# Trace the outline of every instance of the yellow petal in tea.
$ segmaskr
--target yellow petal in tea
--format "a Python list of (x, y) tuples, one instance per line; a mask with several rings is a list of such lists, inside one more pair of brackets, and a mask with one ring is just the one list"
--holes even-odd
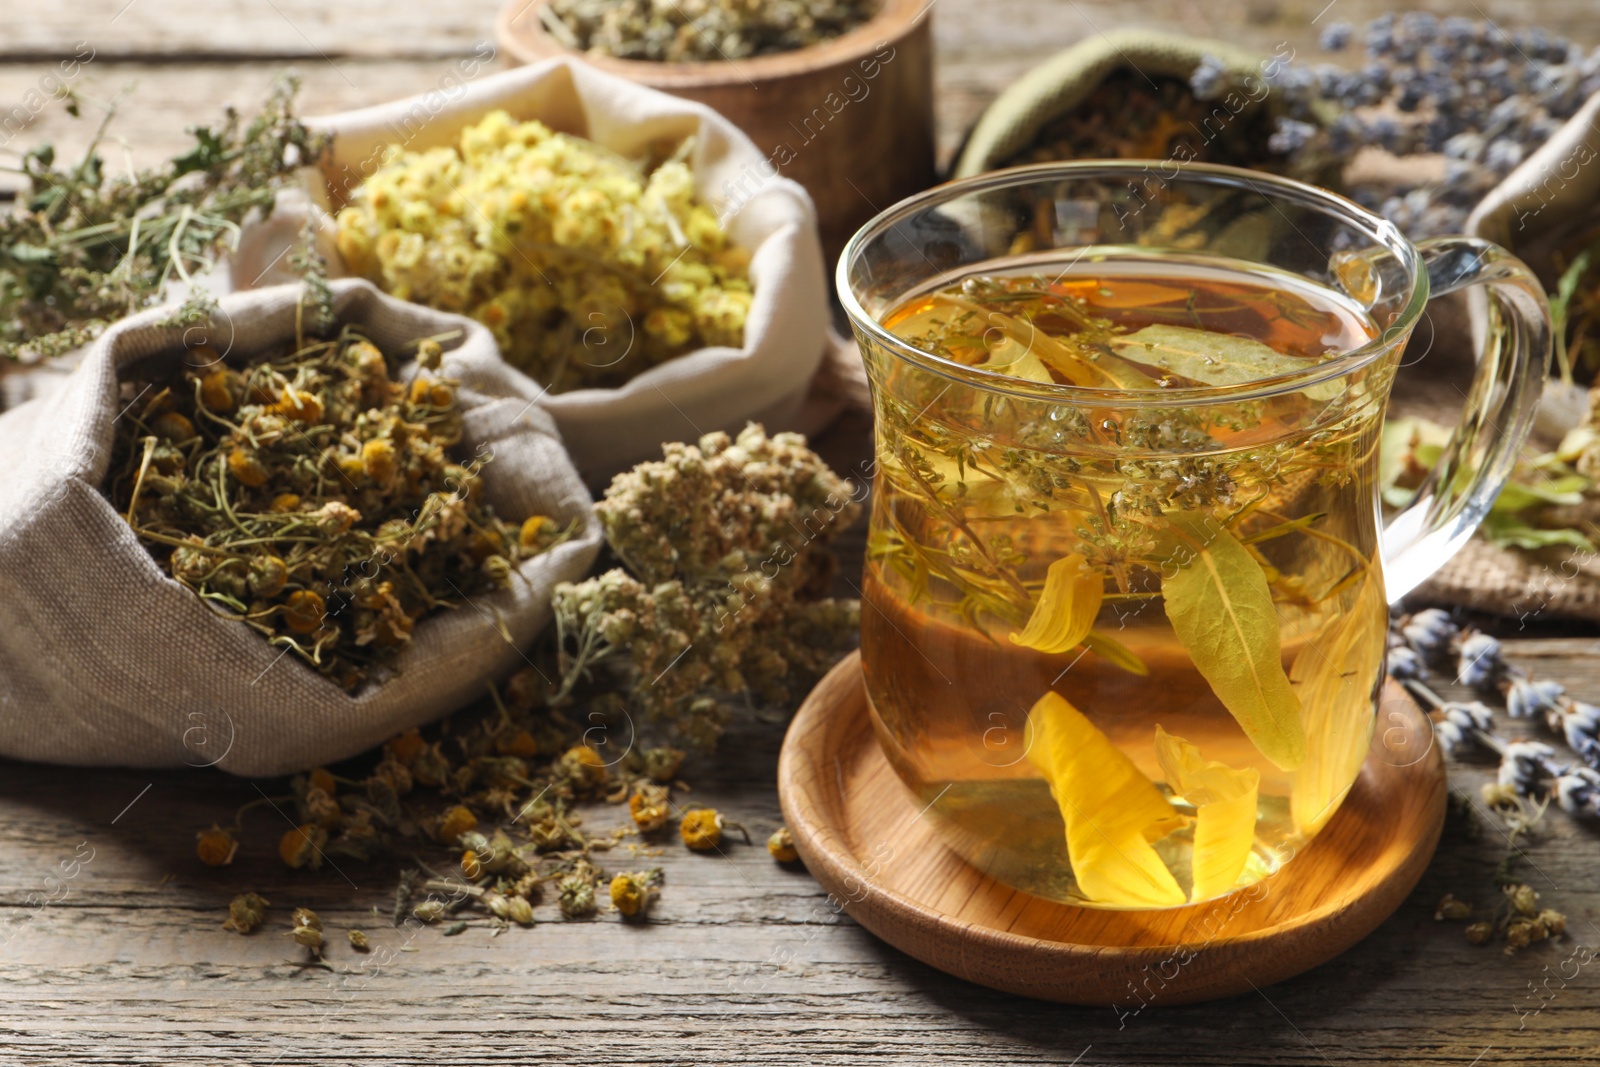
[(1291, 815), (1296, 829), (1305, 834), (1317, 833), (1338, 808), (1368, 754), (1374, 723), (1372, 700), (1384, 653), (1387, 611), (1380, 580), (1369, 570), (1348, 607), (1338, 612), (1306, 642), (1293, 661), (1289, 674), (1301, 700), (1305, 735), (1315, 739), (1303, 764), (1296, 770), (1290, 794)]
[(1191, 899), (1197, 902), (1227, 893), (1239, 882), (1254, 844), (1260, 774), (1255, 768), (1236, 769), (1218, 761), (1205, 760), (1195, 745), (1156, 726), (1156, 752), (1169, 787), (1197, 808), (1192, 861), (1193, 884)]
[(1307, 754), (1300, 702), (1282, 665), (1278, 616), (1262, 566), (1229, 531), (1197, 515), (1177, 512), (1167, 515), (1178, 541), (1170, 561), (1177, 564), (1175, 573), (1163, 577), (1162, 590), (1166, 615), (1197, 669), (1246, 734), (1267, 759), (1283, 770), (1295, 770)]
[(1103, 578), (1098, 570), (1090, 566), (1082, 554), (1072, 553), (1054, 562), (1048, 569), (1043, 591), (1023, 632), (1009, 634), (1013, 643), (1051, 654), (1066, 652), (1083, 642), (1089, 634), (1103, 600)]
[(1028, 760), (1043, 773), (1065, 821), (1068, 853), (1078, 885), (1085, 897), (1097, 903), (1141, 907), (1175, 906), (1185, 902), (1184, 893), (1151, 844), (1178, 823), (1179, 816), (1157, 787), (1094, 725), (1058, 693), (1048, 691), (1029, 711), (1025, 741)]

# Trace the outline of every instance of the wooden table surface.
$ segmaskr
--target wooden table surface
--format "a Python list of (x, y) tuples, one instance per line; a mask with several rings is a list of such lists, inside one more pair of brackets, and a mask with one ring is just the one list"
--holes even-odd
[[(711, 858), (667, 849), (667, 892), (649, 925), (550, 921), (495, 937), (479, 926), (456, 937), (393, 930), (371, 913), (388, 902), (395, 869), (384, 865), (288, 873), (260, 842), (276, 836), (271, 810), (254, 814), (255, 844), (231, 868), (206, 870), (193, 859), (193, 833), (259, 795), (256, 784), (209, 771), (84, 770), (0, 763), (0, 1064), (570, 1063), (601, 1064), (987, 1063), (1276, 1065), (1280, 1064), (1600, 1064), (1600, 865), (1600, 840), (1553, 812), (1518, 869), (1570, 923), (1567, 939), (1512, 955), (1467, 946), (1458, 926), (1433, 921), (1434, 902), (1447, 890), (1485, 902), (1506, 843), (1494, 824), (1478, 817), (1453, 819), (1434, 865), (1410, 901), (1367, 942), (1310, 974), (1227, 1002), (1129, 1013), (1024, 1002), (946, 977), (883, 945), (838, 912), (803, 871), (778, 868), (758, 845)], [(251, 108), (275, 72), (291, 64), (303, 74), (307, 112), (332, 111), (430, 89), (461, 57), (486, 56), (496, 0), (396, 4), (354, 0), (79, 0), (10, 10), (0, 42), (0, 111), (18, 104), (0, 139), (12, 151), (49, 139), (70, 152), (86, 140), (86, 125), (25, 103), (65, 56), (94, 54), (72, 81), (83, 94), (104, 99), (127, 87), (110, 159), (152, 163), (180, 145), (183, 125), (213, 119), (224, 100)], [(1309, 54), (1317, 19), (1361, 21), (1388, 5), (1375, 0), (935, 0), (941, 151), (947, 155), (993, 93), (1047, 54), (1082, 37), (1130, 23), (1214, 34), (1269, 51), (1281, 40)], [(773, 716), (739, 725), (723, 744), (729, 757), (685, 769), (697, 800), (723, 809), (761, 838), (780, 821), (773, 781), (783, 719)], [(1591, 697), (1600, 696), (1600, 637), (1548, 627), (1508, 634), (1510, 658)], [(1447, 0), (1429, 10), (1543, 25), (1595, 44), (1594, 0)], [(284, 916), (295, 904), (317, 908), (331, 929), (367, 928), (379, 950), (366, 958), (335, 952), (337, 972), (296, 966)], [(244, 939), (220, 929), (227, 898), (250, 887), (277, 904), (270, 927)], [(849, 467), (867, 452), (867, 423), (857, 415), (834, 427), (823, 442), (832, 460)], [(1473, 800), (1492, 767), (1452, 762), (1452, 792)]]

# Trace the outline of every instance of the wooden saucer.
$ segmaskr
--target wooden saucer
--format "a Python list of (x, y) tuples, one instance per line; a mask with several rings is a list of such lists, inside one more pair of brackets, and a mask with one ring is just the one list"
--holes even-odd
[(921, 961), (962, 978), (1003, 991), (1059, 1002), (1137, 1009), (1148, 1003), (1177, 1004), (1232, 995), (1284, 979), (1323, 963), (1373, 931), (1414, 889), (1438, 842), (1446, 807), (1445, 771), (1427, 719), (1398, 685), (1386, 684), (1372, 750), (1350, 795), (1320, 834), (1275, 875), (1227, 898), (1173, 909), (1127, 912), (1075, 907), (1022, 893), (979, 872), (941, 844), (932, 820), (889, 765), (873, 733), (858, 654), (837, 665), (808, 696), (787, 733), (777, 771), (783, 811), (806, 866), (836, 904), (878, 937)]

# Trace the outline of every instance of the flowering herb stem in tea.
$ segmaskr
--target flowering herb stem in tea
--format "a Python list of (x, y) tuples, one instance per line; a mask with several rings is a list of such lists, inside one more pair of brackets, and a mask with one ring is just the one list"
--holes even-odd
[(544, 27), (567, 47), (619, 58), (666, 62), (724, 62), (803, 48), (837, 37), (872, 18), (880, 8), (880, 0), (685, 0), (665, 4), (650, 0), (554, 0), (538, 9)]
[(952, 830), (950, 841), (970, 860), (1010, 884), (1054, 898), (1113, 907), (1155, 907), (1211, 898), (1263, 876), (1327, 821), (1353, 780), (1370, 735), (1387, 616), (1377, 561), (1376, 464), (1382, 405), (1393, 355), (1351, 372), (1313, 373), (1378, 334), (1355, 302), (1309, 282), (1214, 258), (1110, 253), (1075, 261), (1057, 276), (988, 272), (906, 298), (883, 318), (890, 331), (950, 369), (933, 374), (914, 359), (874, 352), (880, 473), (864, 591), (863, 651), (873, 712), (890, 759)]

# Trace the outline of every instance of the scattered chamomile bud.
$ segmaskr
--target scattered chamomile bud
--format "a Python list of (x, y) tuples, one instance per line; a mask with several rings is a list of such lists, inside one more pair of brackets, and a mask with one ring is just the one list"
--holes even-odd
[(325, 768), (319, 767), (309, 772), (306, 780), (308, 789), (318, 789), (332, 797), (337, 791), (337, 785), (336, 780), (332, 773)]
[(526, 759), (531, 759), (537, 756), (539, 752), (538, 742), (527, 729), (521, 729), (507, 737), (497, 738), (496, 743), (496, 750), (501, 754)]
[(579, 744), (568, 749), (560, 759), (560, 767), (579, 788), (591, 788), (603, 784), (607, 779), (609, 772), (603, 758), (597, 750), (587, 744)]
[(499, 918), (525, 927), (534, 925), (534, 917), (531, 903), (522, 896), (511, 895), (491, 894), (485, 900), (492, 914)]
[[(315, 955), (320, 956), (325, 940), (320, 921), (314, 914), (304, 909), (299, 909), (295, 912), (297, 921), (290, 932), (293, 939), (299, 944), (309, 949)], [(299, 921), (303, 915), (308, 916), (311, 921)]]
[(1447, 893), (1440, 901), (1436, 909), (1435, 920), (1461, 921), (1470, 918), (1472, 911), (1472, 906), (1470, 902), (1460, 900)]
[(455, 844), (463, 834), (476, 829), (478, 822), (476, 815), (464, 805), (456, 805), (445, 812), (438, 825), (435, 836), (442, 844)]
[(203, 864), (213, 867), (219, 867), (231, 864), (238, 850), (238, 843), (231, 833), (214, 824), (212, 828), (197, 833), (197, 856)]
[(644, 773), (655, 782), (665, 784), (676, 778), (686, 756), (685, 752), (679, 749), (670, 747), (646, 748), (642, 754)]
[(659, 893), (659, 886), (663, 879), (663, 873), (659, 867), (648, 871), (619, 873), (610, 881), (609, 892), (612, 905), (624, 918), (631, 919), (643, 917)]
[(562, 914), (569, 919), (581, 918), (593, 915), (597, 909), (593, 881), (581, 874), (574, 873), (563, 877), (558, 884), (558, 905)]
[(630, 814), (637, 828), (643, 832), (652, 832), (664, 826), (670, 817), (669, 791), (666, 787), (648, 782), (640, 782), (629, 799)]
[(434, 899), (430, 899), (417, 904), (412, 911), (413, 916), (423, 922), (431, 924), (439, 921), (446, 915), (446, 908), (444, 902)]
[(476, 850), (469, 848), (462, 853), (460, 860), (460, 867), (463, 874), (469, 881), (475, 881), (484, 874), (484, 868)]
[(1494, 936), (1494, 925), (1487, 921), (1479, 921), (1468, 924), (1464, 930), (1465, 937), (1470, 944), (1477, 945), (1487, 944)]
[(786, 826), (781, 826), (770, 835), (767, 841), (767, 849), (774, 860), (779, 863), (789, 863), (797, 861), (799, 856), (794, 844), (792, 834)]
[(1535, 919), (1546, 931), (1549, 938), (1558, 938), (1564, 934), (1566, 927), (1566, 918), (1563, 913), (1550, 909), (1542, 909)]
[(1507, 954), (1528, 946), (1533, 940), (1533, 931), (1538, 928), (1537, 924), (1524, 919), (1511, 921), (1505, 930), (1506, 950)]
[(323, 858), (322, 847), (327, 843), (327, 831), (319, 825), (308, 823), (287, 831), (280, 840), (278, 852), (283, 862), (292, 869), (306, 868), (314, 870), (320, 868)]
[(417, 363), (423, 369), (432, 371), (438, 369), (442, 361), (442, 347), (438, 341), (432, 338), (424, 338), (417, 344)]
[(1505, 887), (1504, 891), (1512, 907), (1521, 915), (1531, 917), (1536, 916), (1540, 910), (1537, 903), (1539, 895), (1529, 884), (1518, 884)]
[(685, 813), (680, 822), (680, 836), (685, 846), (695, 851), (709, 851), (717, 849), (721, 842), (724, 828), (738, 829), (749, 844), (749, 833), (740, 825), (727, 820), (716, 810), (708, 808), (696, 808)]
[(352, 949), (358, 952), (365, 953), (369, 952), (371, 948), (369, 939), (363, 931), (352, 929), (347, 932), (348, 941)]
[(235, 931), (242, 935), (247, 934), (260, 925), (264, 918), (269, 902), (253, 891), (234, 896), (229, 905), (229, 918), (224, 924), (224, 928)]

